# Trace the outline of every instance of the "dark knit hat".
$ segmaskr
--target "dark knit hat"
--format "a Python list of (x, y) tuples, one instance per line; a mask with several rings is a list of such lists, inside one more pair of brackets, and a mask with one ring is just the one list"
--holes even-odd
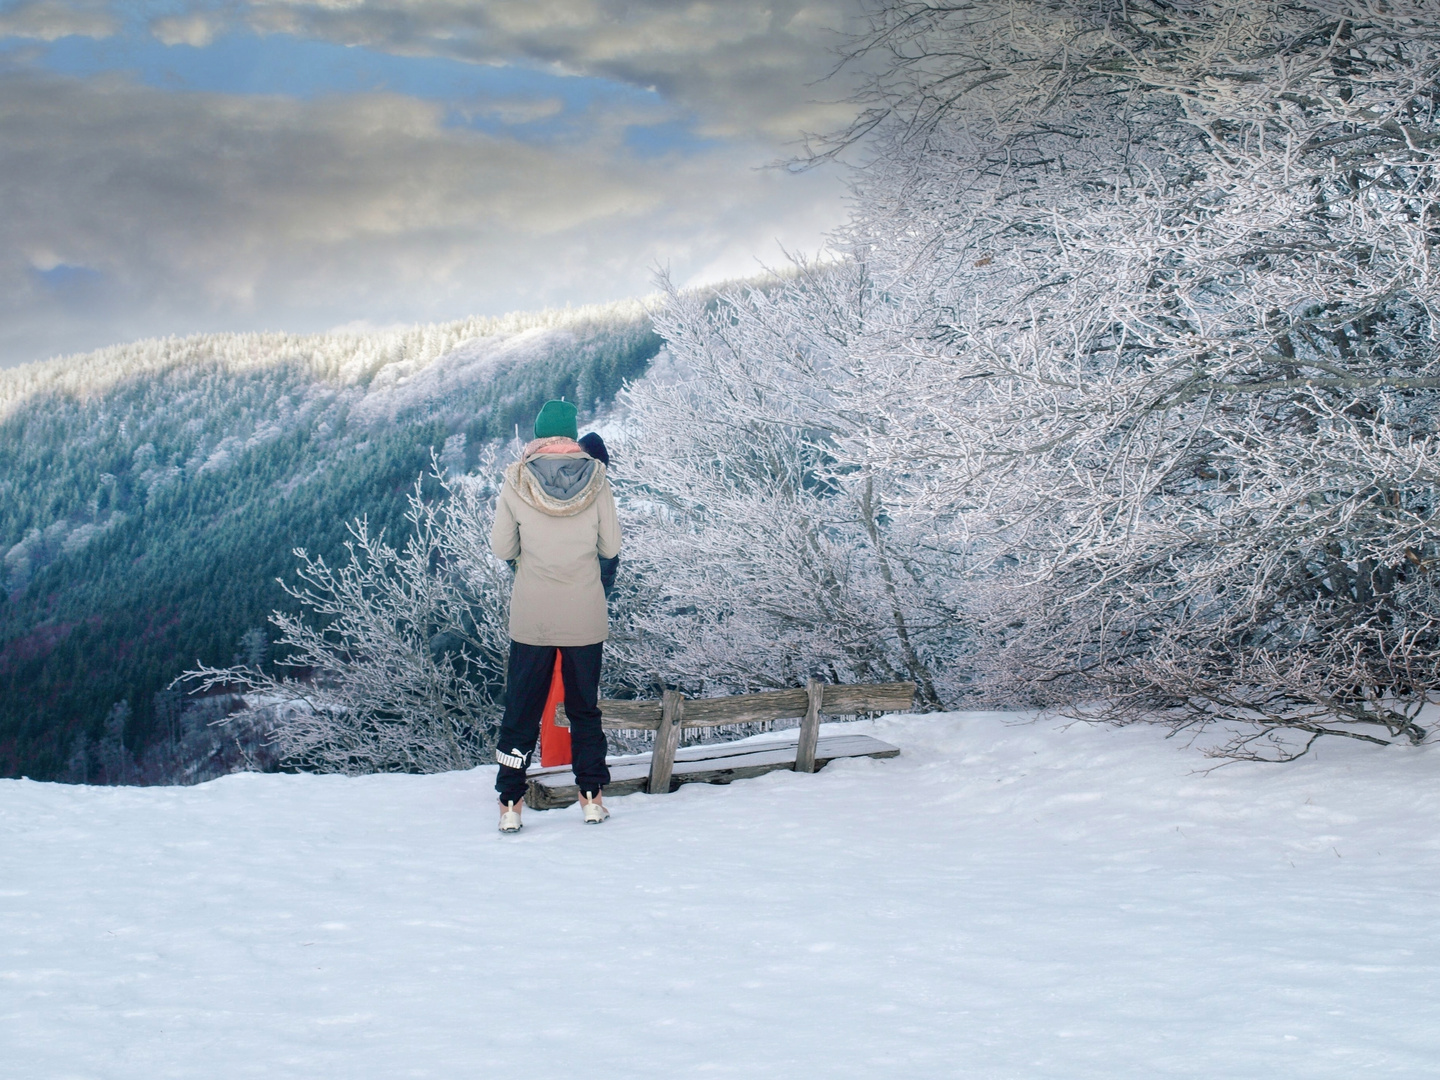
[(590, 432), (578, 440), (580, 447), (593, 458), (608, 466), (609, 462), (608, 451), (600, 435), (594, 432)]
[(534, 435), (536, 439), (557, 436), (565, 437), (574, 440), (578, 437), (577, 418), (577, 408), (574, 404), (559, 400), (550, 400), (545, 403), (537, 416), (534, 426)]

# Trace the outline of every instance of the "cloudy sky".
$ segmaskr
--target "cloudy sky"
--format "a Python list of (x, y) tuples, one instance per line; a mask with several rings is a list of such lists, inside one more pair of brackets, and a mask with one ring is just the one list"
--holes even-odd
[(843, 179), (830, 169), (798, 174), (759, 167), (791, 152), (801, 131), (832, 128), (845, 114), (842, 83), (817, 81), (833, 64), (834, 31), (852, 26), (856, 0), (50, 0), (0, 1), (0, 367), (150, 335), (258, 328), (306, 331), (354, 323), (385, 325), (619, 298), (648, 292), (657, 264), (689, 283), (749, 273), (780, 260), (779, 244), (812, 252), (842, 216)]

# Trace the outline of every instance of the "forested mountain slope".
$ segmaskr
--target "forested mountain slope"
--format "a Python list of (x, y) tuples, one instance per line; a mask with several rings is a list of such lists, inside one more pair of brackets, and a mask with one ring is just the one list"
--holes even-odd
[(563, 396), (580, 404), (582, 419), (611, 400), (625, 380), (640, 376), (661, 345), (642, 303), (633, 303), (371, 333), (219, 335), (149, 341), (0, 372), (0, 540), (5, 588), (0, 591), (0, 775), (42, 778), (155, 780), (173, 777), (178, 697), (164, 687), (188, 665), (264, 657), (266, 615), (287, 602), (275, 579), (292, 571), (295, 546), (332, 558), (342, 551), (347, 521), (366, 514), (372, 526), (400, 530), (406, 494), (435, 451), (452, 469), (473, 463), (482, 443), (513, 436), (547, 398)]

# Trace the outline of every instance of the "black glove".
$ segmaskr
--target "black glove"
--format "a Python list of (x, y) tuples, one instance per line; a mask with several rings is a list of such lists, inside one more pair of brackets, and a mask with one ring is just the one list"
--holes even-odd
[(601, 583), (607, 601), (611, 598), (614, 590), (619, 561), (619, 555), (609, 558), (599, 557)]

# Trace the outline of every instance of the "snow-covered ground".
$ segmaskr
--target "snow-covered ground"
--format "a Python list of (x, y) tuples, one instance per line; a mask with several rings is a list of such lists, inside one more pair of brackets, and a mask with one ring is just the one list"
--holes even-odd
[(495, 833), (490, 770), (424, 777), (233, 776), (190, 789), (101, 789), (0, 781), (0, 1075), (17, 1078), (307, 1077), (654, 1077), (1277, 1078), (1431, 1077), (1440, 1069), (1440, 752), (1330, 744), (1292, 766), (1232, 765), (1202, 776), (1203, 758), (1154, 731), (1008, 724), (999, 714), (899, 717), (857, 726), (903, 747), (898, 760), (838, 762), (814, 777), (780, 772), (725, 788), (690, 786), (671, 796), (617, 798), (610, 823), (585, 828), (576, 810), (530, 813), (518, 836)]

